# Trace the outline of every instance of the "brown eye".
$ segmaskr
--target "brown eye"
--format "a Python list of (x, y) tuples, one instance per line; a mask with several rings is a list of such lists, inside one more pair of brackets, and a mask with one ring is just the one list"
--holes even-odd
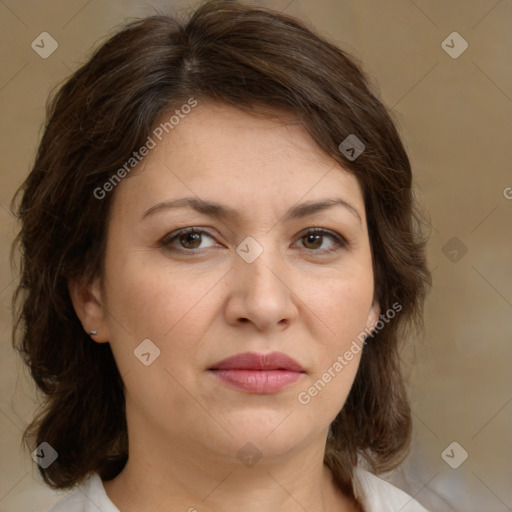
[(322, 245), (323, 237), (322, 235), (314, 234), (309, 234), (303, 237), (305, 247), (309, 249), (317, 249)]
[[(319, 253), (324, 253), (336, 251), (347, 246), (346, 240), (340, 235), (323, 229), (316, 228), (309, 230), (301, 236), (300, 241), (302, 242), (303, 248), (312, 251)], [(326, 247), (322, 248), (324, 244), (325, 240), (331, 240), (331, 244)]]
[(183, 247), (187, 249), (196, 249), (201, 243), (201, 234), (197, 232), (194, 232), (180, 235), (178, 239)]
[(168, 250), (198, 252), (202, 249), (206, 249), (215, 245), (215, 243), (201, 247), (208, 238), (215, 242), (214, 237), (204, 230), (197, 228), (191, 227), (174, 232), (168, 235), (161, 240), (161, 245)]

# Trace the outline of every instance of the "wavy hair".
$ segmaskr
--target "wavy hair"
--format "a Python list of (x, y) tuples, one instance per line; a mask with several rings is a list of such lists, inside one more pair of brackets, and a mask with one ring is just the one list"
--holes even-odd
[[(40, 469), (44, 481), (53, 488), (70, 488), (94, 470), (104, 479), (114, 478), (125, 465), (129, 453), (123, 386), (109, 343), (97, 344), (85, 333), (71, 303), (67, 283), (72, 276), (89, 279), (102, 274), (109, 210), (115, 191), (99, 201), (94, 193), (143, 145), (162, 114), (182, 105), (191, 96), (225, 103), (259, 115), (274, 115), (279, 108), (294, 113), (322, 150), (356, 176), (363, 190), (375, 279), (375, 296), (383, 312), (399, 302), (402, 312), (377, 332), (365, 347), (354, 383), (344, 406), (331, 425), (324, 458), (340, 488), (355, 500), (352, 479), (354, 466), (363, 461), (376, 473), (395, 468), (407, 454), (411, 436), (411, 416), (400, 361), (400, 346), (410, 333), (409, 327), (422, 325), (423, 303), (430, 280), (424, 252), (426, 242), (420, 230), (421, 216), (414, 200), (410, 162), (390, 113), (369, 86), (369, 81), (355, 59), (296, 18), (263, 7), (244, 5), (236, 1), (208, 1), (184, 18), (162, 13), (127, 23), (100, 46), (48, 100), (46, 124), (31, 171), (13, 199), (11, 208), (22, 223), (12, 251), (19, 250), (20, 281), (13, 297), (13, 343), (22, 356), (43, 397), (42, 408), (23, 436), (30, 447), (46, 441), (58, 451), (58, 459), (46, 469)], [(358, 159), (348, 159), (338, 147), (352, 133), (366, 145)]]

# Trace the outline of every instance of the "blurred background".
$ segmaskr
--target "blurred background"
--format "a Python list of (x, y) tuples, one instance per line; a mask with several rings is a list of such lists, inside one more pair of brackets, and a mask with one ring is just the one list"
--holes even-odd
[[(430, 217), (429, 265), (433, 276), (433, 287), (426, 305), (425, 331), (404, 354), (414, 415), (414, 438), (410, 456), (397, 472), (381, 476), (405, 490), (432, 512), (503, 512), (512, 510), (512, 272), (512, 143), (512, 2), (508, 0), (452, 0), (447, 2), (423, 0), (273, 0), (260, 3), (296, 15), (362, 62), (375, 90), (392, 111), (412, 161), (418, 199)], [(0, 0), (0, 153), (1, 157), (0, 178), (0, 512), (42, 511), (61, 497), (42, 484), (35, 465), (20, 445), (22, 431), (34, 414), (36, 393), (11, 345), (11, 297), (17, 278), (9, 266), (9, 250), (18, 226), (9, 212), (10, 199), (29, 171), (41, 133), (46, 99), (50, 91), (90, 56), (93, 49), (127, 19), (154, 13), (157, 8), (182, 10), (198, 4), (190, 1), (124, 0)]]

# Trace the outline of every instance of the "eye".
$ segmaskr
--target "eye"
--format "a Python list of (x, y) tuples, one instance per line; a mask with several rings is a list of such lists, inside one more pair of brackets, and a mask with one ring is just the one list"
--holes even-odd
[(214, 240), (212, 236), (206, 231), (199, 228), (192, 227), (171, 233), (162, 239), (161, 244), (165, 247), (172, 250), (172, 249), (187, 251), (193, 251), (198, 249), (202, 249), (214, 246), (215, 244), (206, 247), (201, 245), (205, 237)]
[[(167, 249), (192, 253), (197, 252), (202, 249), (206, 249), (210, 247), (219, 246), (211, 234), (201, 228), (193, 227), (189, 227), (166, 235), (161, 241), (161, 245)], [(321, 228), (311, 228), (301, 234), (299, 240), (302, 244), (302, 248), (317, 253), (328, 253), (340, 250), (348, 245), (344, 237), (334, 232)], [(215, 243), (206, 246), (202, 245), (206, 237)], [(326, 240), (330, 240), (330, 244), (325, 244)]]
[[(316, 252), (324, 253), (337, 251), (347, 246), (346, 240), (339, 234), (320, 228), (311, 228), (302, 234), (299, 240), (303, 243), (303, 248)], [(330, 239), (331, 243), (326, 247), (322, 247), (326, 238)]]

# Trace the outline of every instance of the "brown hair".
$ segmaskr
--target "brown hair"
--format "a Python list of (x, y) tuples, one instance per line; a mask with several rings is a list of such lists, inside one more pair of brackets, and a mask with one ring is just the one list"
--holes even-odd
[[(89, 60), (68, 79), (48, 104), (47, 122), (33, 168), (13, 200), (12, 208), (21, 220), (21, 229), (13, 247), (21, 250), (20, 283), (12, 299), (15, 312), (14, 341), (45, 397), (43, 409), (25, 432), (25, 438), (48, 443), (58, 451), (58, 459), (41, 473), (48, 486), (67, 489), (95, 470), (104, 480), (117, 476), (129, 455), (123, 385), (109, 345), (92, 342), (75, 314), (67, 288), (68, 277), (90, 278), (102, 274), (108, 214), (114, 191), (100, 201), (94, 193), (145, 143), (161, 114), (181, 105), (191, 97), (222, 101), (248, 112), (270, 115), (283, 108), (296, 115), (323, 151), (356, 175), (363, 189), (375, 276), (375, 294), (383, 313), (398, 302), (402, 311), (375, 334), (364, 349), (358, 372), (346, 403), (331, 426), (324, 458), (342, 491), (353, 497), (352, 470), (362, 457), (376, 473), (394, 468), (406, 456), (411, 436), (411, 415), (400, 368), (399, 345), (410, 325), (421, 325), (423, 300), (430, 282), (411, 184), (410, 161), (388, 111), (372, 91), (359, 66), (347, 54), (292, 17), (261, 7), (243, 5), (235, 1), (208, 1), (184, 20), (161, 14), (131, 22), (102, 45)], [(357, 159), (347, 158), (338, 147), (352, 133), (366, 146)], [(18, 208), (13, 206), (20, 192), (22, 197)]]

